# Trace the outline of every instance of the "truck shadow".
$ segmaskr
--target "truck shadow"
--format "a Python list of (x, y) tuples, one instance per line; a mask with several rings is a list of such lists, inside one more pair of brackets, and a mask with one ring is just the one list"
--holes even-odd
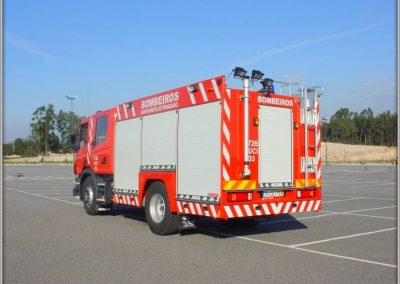
[[(198, 228), (179, 231), (181, 236), (188, 236), (194, 234), (201, 234), (217, 238), (227, 238), (239, 236), (249, 236), (251, 235), (275, 233), (279, 232), (305, 229), (309, 228), (289, 214), (286, 214), (275, 217), (271, 217), (267, 219), (261, 219), (258, 224), (249, 226), (226, 226), (222, 221), (205, 218), (199, 218), (196, 223)], [(137, 221), (146, 222), (144, 210), (143, 208), (133, 208), (129, 206), (114, 206), (113, 210), (104, 212), (103, 215), (114, 216), (122, 216)]]
[[(201, 221), (197, 232), (205, 235), (223, 239), (228, 238), (240, 236), (248, 236), (262, 234), (268, 234), (281, 232), (286, 231), (306, 229), (308, 227), (290, 215), (286, 214), (278, 217), (273, 217), (266, 219), (261, 219), (258, 224), (243, 226), (225, 226), (222, 222), (218, 221), (214, 221), (206, 220), (206, 224), (202, 224), (201, 225)], [(207, 223), (213, 222), (213, 224), (207, 224)], [(184, 231), (183, 234), (187, 234)]]

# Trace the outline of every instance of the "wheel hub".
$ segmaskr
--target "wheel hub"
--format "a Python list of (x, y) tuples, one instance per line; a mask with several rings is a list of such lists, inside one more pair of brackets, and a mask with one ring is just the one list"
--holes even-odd
[(165, 214), (165, 203), (164, 199), (161, 194), (157, 193), (153, 195), (150, 201), (150, 213), (152, 220), (156, 223), (160, 223), (163, 221)]
[(93, 190), (92, 185), (91, 187), (90, 185), (86, 187), (85, 190), (84, 200), (85, 204), (90, 207), (93, 203)]

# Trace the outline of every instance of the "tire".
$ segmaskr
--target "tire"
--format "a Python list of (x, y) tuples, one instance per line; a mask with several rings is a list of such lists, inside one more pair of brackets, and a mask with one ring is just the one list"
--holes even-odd
[(94, 182), (93, 178), (89, 175), (84, 181), (82, 185), (83, 195), (83, 202), (84, 208), (87, 214), (92, 215), (97, 215), (98, 213), (98, 204), (96, 203), (97, 197), (97, 191)]
[(239, 227), (246, 228), (254, 227), (259, 223), (259, 219), (255, 218), (241, 218), (239, 219), (234, 219), (222, 220), (223, 224), (228, 227), (235, 228), (241, 228)]
[(160, 235), (166, 235), (178, 232), (179, 219), (178, 215), (171, 213), (169, 203), (167, 192), (165, 187), (163, 183), (158, 181), (152, 183), (149, 188), (146, 195), (145, 212), (146, 219), (151, 231), (155, 234)]

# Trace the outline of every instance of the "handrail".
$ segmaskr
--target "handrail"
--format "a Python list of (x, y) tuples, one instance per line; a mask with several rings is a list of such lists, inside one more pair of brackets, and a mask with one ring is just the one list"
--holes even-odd
[(302, 98), (304, 94), (303, 92), (304, 88), (304, 87), (302, 83), (300, 82), (291, 82), (293, 83), (288, 82), (278, 81), (274, 80), (274, 83), (278, 83), (280, 85), (279, 88), (279, 92), (282, 93), (282, 89), (286, 87), (290, 88), (289, 89), (289, 96), (292, 96), (292, 87), (295, 86), (300, 86), (301, 96)]

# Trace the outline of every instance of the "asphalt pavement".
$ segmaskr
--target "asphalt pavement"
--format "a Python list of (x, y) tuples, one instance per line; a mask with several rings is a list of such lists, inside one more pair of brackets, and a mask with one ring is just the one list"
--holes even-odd
[(144, 220), (144, 210), (119, 207), (100, 216), (87, 216), (79, 200), (72, 197), (73, 175), (71, 165), (4, 165), (3, 173), (3, 283), (213, 283), (397, 283), (397, 167), (386, 165), (330, 165), (323, 168), (323, 208), (321, 212), (286, 215), (272, 218), (252, 228), (230, 229), (217, 221), (203, 220), (199, 229), (168, 236), (159, 236), (152, 234)]

